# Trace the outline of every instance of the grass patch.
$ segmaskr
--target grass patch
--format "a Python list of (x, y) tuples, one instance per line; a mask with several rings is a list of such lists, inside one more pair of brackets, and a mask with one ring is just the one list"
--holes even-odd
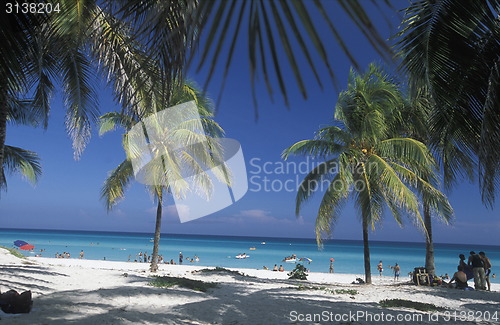
[(303, 285), (301, 284), (294, 288), (300, 291), (305, 290), (322, 290), (326, 289), (325, 287), (311, 286)]
[(357, 290), (351, 289), (334, 289), (336, 290), (332, 290), (334, 294), (342, 294), (353, 295), (357, 295), (359, 292)]
[(0, 246), (0, 248), (6, 249), (7, 250), (13, 255), (19, 258), (21, 258), (23, 259), (27, 257), (24, 255), (16, 249), (12, 248), (4, 247), (5, 246)]
[(216, 283), (206, 282), (184, 278), (165, 276), (153, 276), (153, 278), (148, 284), (152, 286), (162, 288), (166, 288), (171, 287), (176, 285), (181, 287), (186, 288), (197, 291), (206, 292), (209, 288), (214, 288), (218, 285)]
[(219, 273), (221, 272), (230, 274), (234, 275), (245, 276), (249, 276), (241, 272), (233, 270), (231, 270), (221, 267), (216, 267), (214, 268), (207, 268), (191, 272), (194, 273)]
[(306, 290), (323, 290), (327, 293), (334, 294), (340, 294), (357, 295), (359, 292), (357, 290), (351, 289), (332, 289), (324, 287), (316, 286), (299, 285), (296, 287), (292, 287), (299, 291)]
[(400, 299), (387, 299), (379, 302), (379, 304), (383, 307), (402, 307), (419, 310), (422, 311), (443, 311), (447, 309), (445, 308), (436, 306), (436, 305), (428, 303), (417, 302), (408, 300)]

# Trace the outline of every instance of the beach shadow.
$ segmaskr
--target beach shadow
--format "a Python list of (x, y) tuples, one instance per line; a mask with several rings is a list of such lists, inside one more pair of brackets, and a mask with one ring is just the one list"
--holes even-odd
[[(173, 308), (172, 312), (178, 317), (182, 315), (190, 315), (192, 320), (202, 323), (239, 324), (288, 324), (296, 322), (302, 324), (343, 323), (336, 321), (335, 317), (347, 317), (349, 312), (361, 312), (373, 314), (383, 312), (394, 312), (380, 307), (376, 302), (339, 301), (339, 297), (323, 294), (319, 291), (298, 291), (294, 289), (275, 288), (271, 289), (259, 289), (253, 290), (244, 284), (238, 283), (224, 283), (214, 294), (214, 299), (206, 300), (199, 302), (186, 304)], [(293, 321), (297, 315), (310, 315), (317, 318), (312, 321)], [(397, 311), (401, 314), (415, 314), (408, 311)], [(366, 325), (372, 322), (361, 322)], [(205, 311), (199, 314), (200, 309)], [(348, 320), (343, 324), (349, 324)]]
[[(87, 291), (77, 290), (62, 291), (34, 298), (34, 303), (32, 312), (28, 314), (17, 315), (9, 318), (9, 324), (87, 324), (91, 325), (104, 323), (109, 324), (141, 324), (148, 323), (157, 324), (169, 324), (170, 315), (167, 311), (169, 306), (163, 307), (156, 302), (172, 302), (174, 298), (179, 297), (195, 300), (204, 294), (194, 291), (148, 287), (125, 286), (120, 287)], [(142, 303), (145, 297), (152, 297), (156, 300), (154, 305)]]
[(22, 266), (1, 265), (0, 268), (0, 284), (5, 291), (12, 289), (19, 291), (31, 290), (34, 294), (45, 294), (54, 290), (49, 286), (56, 283), (40, 278), (44, 276), (50, 276), (54, 278), (54, 280), (61, 276), (68, 276), (68, 275), (56, 272), (50, 271), (43, 267), (30, 265)]
[(36, 265), (31, 265), (21, 266), (17, 265), (13, 266), (7, 265), (1, 265), (0, 268), (0, 272), (7, 272), (11, 274), (17, 272), (30, 273), (42, 275), (61, 276), (65, 276), (65, 277), (69, 276), (67, 274), (51, 271), (46, 271), (50, 269), (48, 268), (50, 267), (44, 267)]

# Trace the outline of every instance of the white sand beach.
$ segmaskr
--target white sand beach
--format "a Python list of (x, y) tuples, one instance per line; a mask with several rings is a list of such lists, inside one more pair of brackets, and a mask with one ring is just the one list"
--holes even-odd
[[(182, 277), (217, 283), (217, 287), (201, 292), (179, 287), (159, 288), (148, 285), (151, 274), (148, 270), (148, 264), (72, 259), (34, 258), (20, 259), (0, 248), (0, 290), (4, 292), (10, 289), (32, 291), (34, 304), (31, 313), (13, 315), (0, 312), (0, 323), (5, 324), (230, 324), (377, 324), (385, 323), (412, 324), (500, 324), (500, 320), (494, 320), (495, 313), (500, 318), (500, 284), (492, 284), (492, 291), (465, 291), (440, 287), (419, 287), (407, 283), (408, 278), (402, 278), (397, 284), (390, 278), (373, 275), (374, 285), (355, 285), (350, 283), (362, 275), (310, 273), (307, 281), (289, 280), (286, 273), (263, 270), (239, 269), (245, 276), (225, 272), (191, 273), (204, 267), (194, 266), (161, 265), (158, 275)], [(382, 300), (395, 298), (430, 303), (446, 309), (442, 311), (424, 312), (407, 308), (384, 308), (378, 303)], [(299, 290), (299, 285), (306, 286), (305, 290)]]

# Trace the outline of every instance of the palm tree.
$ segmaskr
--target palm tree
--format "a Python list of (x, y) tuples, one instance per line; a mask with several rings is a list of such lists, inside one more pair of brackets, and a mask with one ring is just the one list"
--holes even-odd
[[(401, 114), (406, 117), (399, 126), (399, 133), (417, 140), (429, 146), (433, 145), (429, 133), (429, 125), (430, 115), (432, 108), (432, 102), (428, 92), (422, 88), (414, 92), (409, 98), (408, 103), (401, 108)], [(426, 241), (426, 250), (425, 267), (430, 275), (435, 275), (435, 266), (432, 223), (432, 210), (428, 201), (429, 195), (422, 195), (423, 213), (425, 228), (427, 232)], [(458, 161), (460, 156), (456, 154), (458, 152), (457, 148), (450, 144), (445, 145), (439, 151), (432, 147), (433, 151), (437, 153), (439, 159), (439, 152), (444, 153), (444, 156), (449, 157), (454, 155)], [(424, 175), (422, 178), (436, 187), (439, 185), (433, 175)], [(445, 223), (449, 222), (452, 215), (444, 213), (435, 217), (442, 217)], [(473, 166), (468, 166), (468, 160), (461, 161), (462, 166), (467, 166), (467, 169), (472, 170)]]
[(132, 30), (129, 22), (118, 19), (111, 1), (84, 1), (62, 0), (57, 3), (59, 11), (45, 14), (20, 13), (12, 14), (1, 13), (0, 34), (0, 72), (2, 76), (0, 83), (0, 170), (3, 165), (8, 112), (9, 108), (7, 103), (22, 101), (26, 104), (21, 108), (39, 112), (40, 125), (47, 127), (51, 99), (56, 84), (61, 84), (67, 109), (66, 120), (66, 128), (72, 139), (76, 159), (82, 152), (91, 136), (91, 124), (99, 116), (98, 97), (94, 87), (100, 78), (111, 85), (117, 102), (121, 104), (124, 111), (140, 114), (139, 103), (147, 105), (148, 98), (152, 97), (152, 87), (164, 87), (163, 92), (168, 98), (168, 93), (174, 83), (162, 83), (163, 76), (169, 76), (170, 80), (179, 80), (182, 75), (181, 70), (184, 64), (183, 44), (187, 39), (183, 21), (185, 15), (179, 15), (178, 7), (170, 6), (169, 25), (164, 25), (161, 33), (170, 35), (161, 44), (140, 43), (136, 34), (140, 33), (149, 37), (158, 36), (152, 31)]
[[(408, 72), (412, 86), (416, 89), (423, 87), (429, 90), (433, 104), (430, 116), (429, 132), (432, 144), (440, 151), (449, 144), (456, 147), (451, 156), (446, 156), (446, 151), (439, 152), (445, 168), (445, 183), (464, 173), (470, 173), (470, 167), (478, 160), (478, 167), (474, 171), (478, 174), (484, 203), (493, 206), (496, 192), (500, 183), (500, 151), (491, 149), (500, 147), (500, 108), (499, 104), (500, 74), (499, 63), (500, 37), (498, 19), (500, 4), (499, 0), (486, 0), (467, 2), (456, 0), (425, 0), (412, 2), (405, 12), (402, 31), (398, 35), (397, 51), (402, 63), (402, 68)], [(466, 165), (459, 163), (465, 161)]]
[(335, 109), (336, 125), (325, 127), (318, 131), (314, 139), (297, 142), (283, 152), (283, 158), (287, 159), (291, 154), (309, 155), (326, 159), (303, 179), (296, 198), (296, 212), (298, 216), (302, 205), (320, 189), (319, 184), (328, 183), (316, 217), (316, 239), (320, 245), (324, 234), (330, 234), (344, 204), (351, 198), (359, 210), (362, 223), (364, 251), (365, 283), (371, 283), (371, 273), (369, 243), (369, 229), (374, 230), (376, 223), (381, 222), (385, 204), (400, 225), (404, 215), (410, 216), (425, 230), (424, 222), (421, 215), (418, 194), (428, 195), (430, 207), (438, 214), (452, 214), (451, 208), (443, 194), (423, 178), (434, 173), (435, 163), (427, 147), (419, 141), (405, 137), (394, 137), (395, 126), (402, 121), (398, 109), (403, 103), (403, 96), (394, 81), (379, 68), (372, 64), (364, 75), (360, 75), (351, 70), (349, 77), (348, 89), (340, 94)]
[[(182, 180), (182, 171), (189, 170), (189, 174), (196, 176), (197, 189), (203, 192), (209, 198), (212, 187), (212, 181), (205, 171), (207, 167), (222, 166), (215, 174), (218, 180), (230, 185), (229, 173), (224, 167), (221, 149), (215, 138), (223, 135), (223, 130), (212, 118), (212, 113), (208, 99), (192, 86), (188, 84), (174, 92), (168, 105), (173, 106), (194, 100), (198, 109), (201, 119), (187, 120), (177, 130), (168, 129), (164, 120), (154, 124), (154, 127), (165, 133), (161, 144), (174, 149), (159, 154), (157, 158), (145, 166), (146, 184), (149, 191), (155, 199), (157, 204), (156, 222), (152, 257), (151, 271), (156, 272), (158, 268), (157, 264), (161, 227), (162, 208), (166, 193), (180, 197), (187, 191), (193, 190), (189, 185), (181, 181), (172, 182), (172, 174), (176, 180)], [(131, 132), (132, 128), (147, 119), (156, 118), (156, 113), (161, 113), (166, 107), (154, 107), (145, 112), (142, 119), (124, 114), (115, 112), (108, 113), (100, 117), (100, 135), (120, 127), (125, 129), (123, 144), (127, 157), (117, 168), (111, 171), (101, 190), (101, 197), (105, 202), (109, 212), (125, 195), (125, 191), (132, 180), (137, 177), (134, 173), (133, 162), (134, 155), (139, 151), (128, 139), (132, 136)], [(197, 133), (194, 126), (199, 122), (203, 127), (204, 134)], [(206, 142), (209, 146), (196, 148), (196, 143)], [(186, 147), (180, 148), (175, 148), (180, 142)], [(195, 148), (187, 148), (191, 146)]]
[[(67, 111), (66, 127), (72, 139), (76, 159), (80, 155), (89, 140), (91, 123), (99, 116), (94, 74), (112, 84), (115, 96), (125, 112), (140, 115), (137, 105), (149, 97), (152, 85), (161, 84), (158, 80), (167, 79), (171, 82), (160, 85), (167, 97), (172, 90), (181, 85), (188, 55), (197, 53), (199, 41), (202, 54), (198, 70), (210, 60), (210, 71), (205, 87), (221, 60), (225, 62), (224, 79), (231, 65), (236, 44), (242, 35), (250, 35), (248, 44), (250, 68), (253, 85), (258, 67), (263, 73), (270, 96), (273, 91), (269, 79), (274, 75), (278, 81), (281, 94), (288, 103), (287, 86), (282, 77), (282, 67), (276, 55), (284, 50), (288, 64), (304, 97), (307, 93), (295, 53), (299, 50), (305, 57), (320, 86), (322, 82), (317, 71), (323, 67), (316, 63), (309, 48), (314, 48), (333, 80), (334, 74), (324, 44), (330, 41), (317, 32), (318, 27), (311, 15), (313, 10), (299, 1), (202, 1), (193, 0), (157, 1), (127, 0), (99, 1), (95, 0), (82, 1), (62, 0), (58, 3), (59, 11), (45, 14), (20, 13), (14, 14), (0, 12), (0, 72), (2, 79), (0, 86), (0, 103), (6, 103), (8, 97), (25, 97), (30, 93), (34, 94), (33, 103), (35, 109), (43, 113), (43, 126), (47, 126), (51, 95), (57, 82), (63, 86)], [(379, 53), (387, 57), (390, 49), (373, 24), (360, 1), (339, 1), (338, 5), (358, 27)], [(315, 13), (321, 17), (342, 50), (356, 67), (357, 63), (321, 1), (314, 1)], [(0, 104), (0, 170), (3, 165), (3, 150), (6, 134), (6, 107)], [(383, 7), (393, 8), (388, 0), (377, 6), (383, 13)], [(245, 18), (249, 20), (248, 29), (240, 28)], [(265, 53), (271, 53), (272, 63), (266, 63)], [(229, 48), (226, 57), (222, 53), (224, 48)]]
[[(141, 100), (146, 100), (151, 85), (162, 79), (173, 81), (161, 85), (167, 95), (182, 83), (187, 57), (196, 53), (199, 41), (202, 54), (198, 70), (210, 60), (210, 71), (206, 85), (221, 60), (225, 62), (224, 79), (231, 65), (236, 44), (242, 35), (250, 35), (248, 45), (249, 60), (253, 85), (258, 68), (263, 73), (269, 93), (273, 92), (269, 77), (275, 76), (284, 99), (288, 103), (287, 86), (282, 77), (282, 67), (276, 56), (283, 50), (304, 98), (307, 93), (295, 53), (301, 51), (321, 87), (322, 83), (317, 71), (324, 67), (317, 65), (309, 48), (314, 48), (333, 80), (334, 74), (324, 44), (330, 41), (317, 32), (318, 27), (311, 14), (314, 10), (299, 1), (199, 1), (195, 0), (167, 1), (118, 0), (106, 1), (89, 0), (85, 1), (60, 0), (58, 12), (41, 14), (25, 13), (11, 14), (1, 11), (0, 36), (0, 72), (2, 79), (0, 86), (0, 103), (5, 103), (8, 97), (34, 93), (33, 107), (44, 113), (43, 126), (47, 126), (50, 99), (57, 81), (63, 86), (67, 111), (67, 129), (72, 138), (76, 158), (80, 155), (89, 139), (91, 122), (99, 116), (94, 76), (96, 71), (101, 79), (111, 83), (117, 100), (126, 112), (133, 112)], [(359, 0), (343, 1), (337, 3), (362, 32), (378, 52), (387, 57), (391, 51), (371, 21), (364, 6)], [(356, 61), (321, 1), (314, 1), (315, 13), (323, 20), (342, 50), (356, 67)], [(6, 132), (6, 108), (0, 104), (0, 169), (3, 164), (3, 150)], [(384, 1), (378, 9), (392, 8), (390, 1)], [(247, 31), (240, 23), (247, 18), (249, 22)], [(265, 53), (271, 53), (272, 63), (267, 63)], [(151, 60), (158, 69), (150, 70)], [(229, 49), (226, 56), (223, 55), (225, 47)]]

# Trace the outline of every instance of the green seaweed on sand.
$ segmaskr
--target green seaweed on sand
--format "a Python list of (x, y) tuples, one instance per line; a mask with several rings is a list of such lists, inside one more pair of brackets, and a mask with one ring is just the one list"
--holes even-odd
[(325, 293), (334, 294), (338, 294), (357, 295), (359, 292), (357, 290), (351, 289), (331, 289), (326, 287), (320, 286), (309, 286), (301, 284), (295, 287), (291, 287), (293, 288), (300, 291), (307, 290), (321, 290), (327, 292)]
[(185, 278), (165, 276), (153, 276), (151, 281), (148, 284), (152, 286), (162, 288), (166, 288), (174, 286), (179, 286), (184, 288), (191, 289), (197, 291), (206, 292), (208, 289), (217, 287), (217, 283), (206, 282), (198, 280), (194, 280)]
[(200, 270), (194, 271), (191, 272), (194, 273), (217, 273), (221, 272), (228, 273), (234, 275), (245, 276), (249, 276), (239, 271), (234, 270), (230, 270), (226, 268), (220, 267), (216, 267), (214, 268), (205, 268)]
[(383, 307), (401, 307), (414, 309), (422, 311), (443, 311), (447, 309), (445, 308), (436, 306), (436, 305), (428, 303), (417, 302), (403, 299), (384, 299), (386, 300), (382, 300), (378, 303)]

